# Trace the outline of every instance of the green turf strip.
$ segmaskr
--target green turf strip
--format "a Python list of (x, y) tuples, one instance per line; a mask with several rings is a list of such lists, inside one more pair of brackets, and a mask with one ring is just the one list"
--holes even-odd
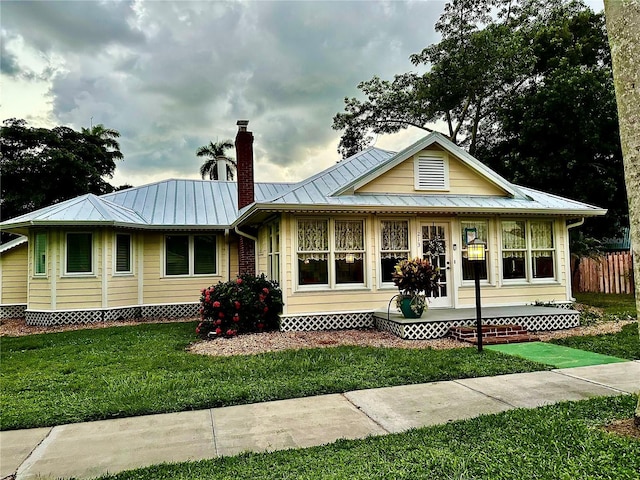
[(487, 349), (494, 350), (499, 352), (524, 358), (528, 360), (551, 365), (557, 368), (566, 368), (586, 366), (605, 364), (623, 362), (627, 360), (611, 356), (590, 352), (568, 347), (541, 342), (529, 342), (527, 343), (519, 343), (499, 345), (491, 345), (486, 347)]

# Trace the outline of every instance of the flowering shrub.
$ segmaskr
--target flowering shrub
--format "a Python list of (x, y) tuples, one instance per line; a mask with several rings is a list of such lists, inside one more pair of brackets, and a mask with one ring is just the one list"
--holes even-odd
[(222, 336), (230, 337), (238, 334), (271, 330), (278, 328), (279, 318), (283, 306), (282, 293), (277, 283), (267, 279), (264, 274), (257, 277), (243, 273), (237, 279), (227, 282), (220, 282), (216, 285), (201, 290), (200, 305), (201, 321), (196, 329), (196, 333), (203, 338)]

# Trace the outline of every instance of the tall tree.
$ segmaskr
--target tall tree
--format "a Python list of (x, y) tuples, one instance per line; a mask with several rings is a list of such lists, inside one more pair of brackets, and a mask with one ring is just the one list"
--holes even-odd
[(79, 132), (67, 127), (56, 127), (52, 129), (29, 127), (26, 121), (13, 118), (5, 120), (0, 128), (0, 168), (2, 172), (1, 197), (0, 202), (2, 218), (7, 219), (86, 193), (102, 194), (110, 192), (114, 188), (104, 179), (112, 177), (116, 166), (115, 159), (122, 159), (122, 154), (112, 142), (108, 148), (94, 136), (84, 131)]
[(531, 77), (523, 87), (506, 98), (494, 109), (479, 133), (476, 156), (501, 174), (515, 183), (605, 207), (609, 210), (606, 218), (590, 220), (584, 229), (586, 233), (598, 237), (615, 235), (628, 221), (626, 196), (623, 188), (624, 178), (610, 55), (603, 15), (594, 13), (588, 9), (573, 11), (560, 8), (548, 12), (544, 18), (532, 25), (530, 46), (535, 62), (532, 66)]
[[(370, 133), (393, 133), (410, 126), (429, 131), (437, 125), (455, 143), (467, 147), (472, 154), (513, 182), (609, 208), (606, 220), (590, 221), (586, 227), (590, 236), (609, 236), (627, 222), (625, 193), (618, 188), (623, 176), (610, 60), (603, 17), (588, 9), (581, 1), (543, 0), (454, 0), (447, 5), (436, 27), (443, 39), (410, 57), (413, 64), (428, 69), (423, 75), (411, 72), (396, 76), (393, 81), (384, 81), (376, 77), (359, 85), (366, 98), (345, 98), (345, 111), (334, 116), (333, 128), (344, 131), (338, 150), (346, 157), (367, 146), (372, 138)], [(568, 171), (572, 181), (566, 181)]]
[[(604, 0), (606, 20), (613, 61), (613, 71), (618, 110), (619, 122), (629, 209), (632, 248), (634, 260), (634, 273), (636, 281), (635, 294), (639, 332), (640, 336), (640, 0)], [(635, 414), (635, 425), (640, 429), (640, 398), (639, 398)]]
[(226, 163), (226, 179), (230, 181), (234, 179), (234, 173), (237, 167), (236, 160), (226, 156), (226, 151), (234, 147), (234, 143), (230, 140), (223, 140), (215, 143), (211, 142), (207, 145), (200, 147), (196, 152), (197, 157), (204, 157), (206, 160), (200, 168), (200, 174), (203, 179), (208, 176), (210, 180), (219, 180), (217, 165), (219, 159), (223, 159)]

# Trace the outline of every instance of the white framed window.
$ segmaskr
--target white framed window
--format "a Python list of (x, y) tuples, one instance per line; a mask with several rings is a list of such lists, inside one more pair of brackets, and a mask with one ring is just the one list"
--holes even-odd
[(395, 270), (395, 266), (399, 261), (408, 259), (410, 255), (409, 232), (409, 220), (402, 219), (400, 220), (381, 220), (380, 225), (380, 257), (381, 285), (393, 285), (393, 280), (392, 275)]
[(485, 219), (461, 220), (461, 231), (462, 237), (461, 241), (462, 275), (463, 281), (474, 281), (474, 266), (467, 258), (468, 233), (472, 231), (476, 239), (485, 243), (486, 245), (485, 249), (486, 253), (484, 263), (480, 265), (479, 276), (480, 280), (488, 280), (489, 247), (488, 236), (489, 221)]
[(421, 154), (414, 158), (414, 186), (415, 190), (437, 190), (435, 191), (449, 190), (449, 165), (446, 155), (436, 152), (430, 152)]
[(506, 220), (501, 222), (502, 228), (502, 276), (505, 281), (522, 281), (551, 280), (555, 279), (555, 247), (553, 225), (553, 220)]
[(114, 273), (119, 274), (132, 274), (132, 240), (130, 234), (125, 234), (117, 233), (115, 237)]
[(365, 285), (365, 223), (363, 219), (327, 219), (311, 218), (297, 220), (297, 247), (298, 287), (322, 286), (328, 288)]
[(280, 281), (280, 225), (279, 221), (274, 221), (267, 226), (267, 270), (268, 278), (279, 283)]
[(204, 276), (217, 274), (217, 235), (207, 234), (198, 235), (180, 234), (165, 235), (165, 253), (164, 257), (165, 271), (164, 269), (165, 276)]
[(90, 275), (94, 273), (93, 260), (93, 234), (89, 232), (68, 232), (66, 236), (65, 261), (65, 275)]
[(47, 272), (47, 236), (46, 232), (36, 232), (34, 236), (34, 276), (46, 276)]

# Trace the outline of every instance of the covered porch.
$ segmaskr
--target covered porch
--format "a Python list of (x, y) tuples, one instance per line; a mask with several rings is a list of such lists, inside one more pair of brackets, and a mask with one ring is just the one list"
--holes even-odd
[[(425, 310), (422, 318), (414, 319), (407, 319), (393, 307), (389, 310), (385, 309), (379, 309), (373, 312), (373, 318), (374, 324), (377, 329), (391, 332), (401, 338), (409, 340), (420, 340), (438, 338), (446, 336), (452, 327), (469, 326), (475, 326), (476, 312), (475, 308), (465, 308), (459, 309), (445, 308), (441, 309), (433, 308)], [(557, 330), (575, 327), (579, 325), (579, 311), (561, 307), (525, 305), (525, 306), (482, 307), (482, 317), (483, 325), (501, 325), (514, 324), (522, 326), (531, 331)]]

